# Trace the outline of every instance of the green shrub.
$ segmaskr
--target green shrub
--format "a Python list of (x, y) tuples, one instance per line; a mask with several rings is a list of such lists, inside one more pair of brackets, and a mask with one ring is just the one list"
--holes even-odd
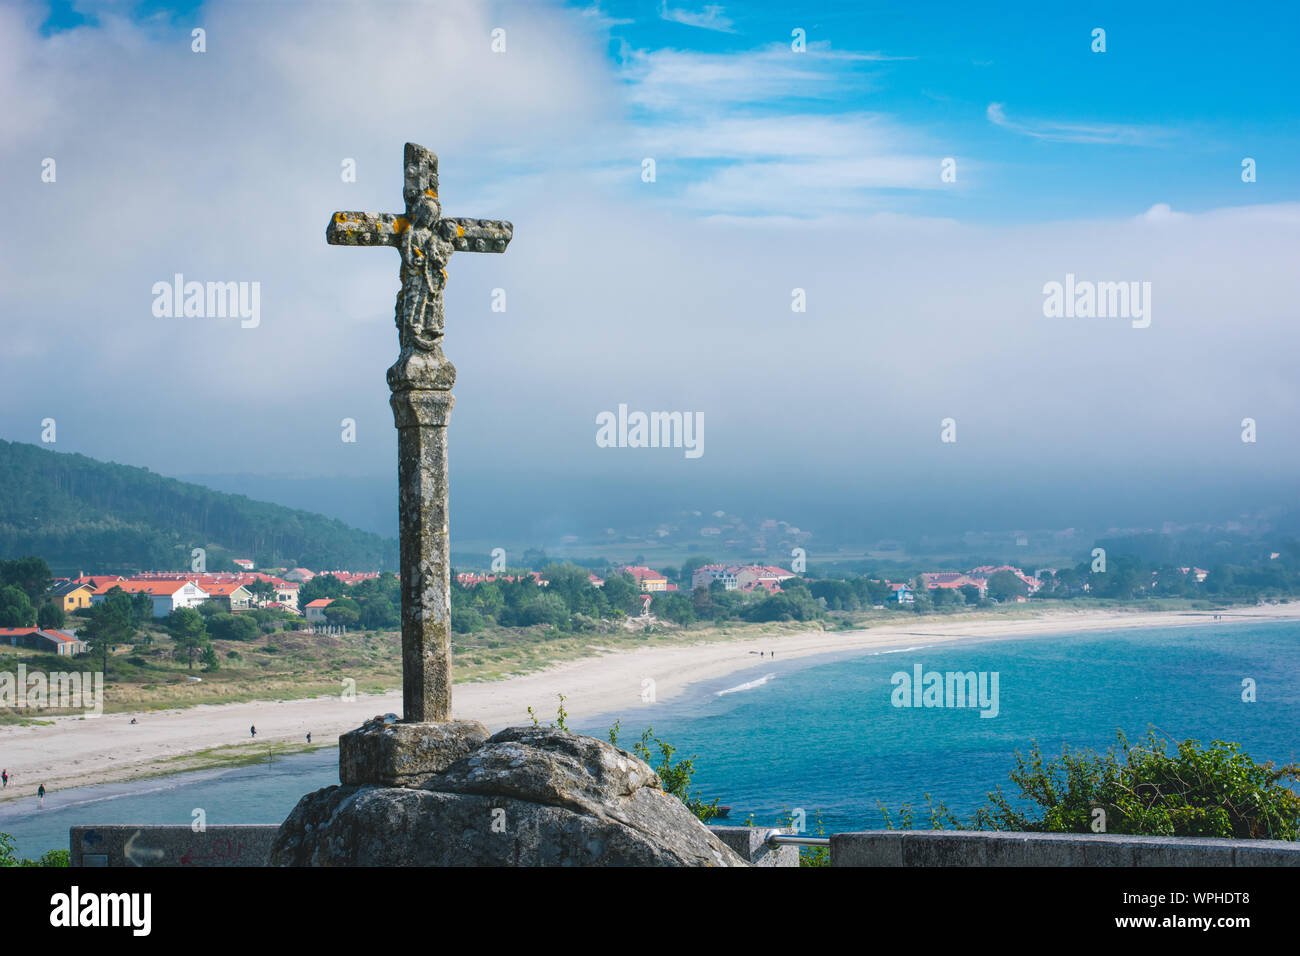
[(65, 849), (57, 849), (48, 851), (36, 860), (21, 858), (16, 855), (14, 838), (10, 834), (0, 832), (0, 867), (69, 867), (69, 851)]
[[(1207, 748), (1194, 740), (1185, 740), (1170, 754), (1166, 742), (1150, 730), (1143, 741), (1131, 745), (1123, 733), (1118, 733), (1119, 753), (1114, 748), (1102, 754), (1065, 747), (1058, 761), (1046, 761), (1036, 742), (1028, 755), (1016, 754), (1016, 766), (1009, 776), (1021, 793), (1016, 804), (998, 788), (972, 816), (969, 829), (1074, 833), (1097, 832), (1157, 836), (1216, 837), (1287, 840), (1300, 840), (1300, 796), (1284, 783), (1300, 781), (1300, 764), (1276, 767), (1271, 763), (1257, 764), (1235, 744), (1215, 739)], [(928, 808), (931, 829), (966, 828), (941, 804)], [(913, 821), (911, 807), (902, 807), (900, 828), (911, 829)], [(894, 829), (894, 821), (882, 806), (887, 826)]]

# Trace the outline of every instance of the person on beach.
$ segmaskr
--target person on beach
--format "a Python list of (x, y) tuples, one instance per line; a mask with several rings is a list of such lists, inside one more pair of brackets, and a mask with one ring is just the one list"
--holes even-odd
[(38, 808), (43, 808), (43, 803), (46, 792), (46, 789), (42, 783), (38, 788)]
[(0, 789), (7, 788), (9, 776), (6, 769), (0, 770)]
[(256, 737), (256, 730), (255, 725), (250, 725), (250, 733), (251, 737)]
[(137, 719), (133, 717), (130, 722), (131, 725), (136, 725), (137, 723)]
[(306, 742), (310, 744), (311, 742), (311, 734), (309, 731), (306, 735)]

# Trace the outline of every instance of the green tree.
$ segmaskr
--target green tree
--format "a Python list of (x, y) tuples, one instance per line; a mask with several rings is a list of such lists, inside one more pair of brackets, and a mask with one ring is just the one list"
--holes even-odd
[(258, 602), (274, 600), (276, 593), (276, 588), (271, 582), (265, 581), (259, 579), (249, 584), (243, 585)]
[(62, 608), (53, 601), (48, 601), (40, 605), (37, 614), (37, 626), (43, 629), (59, 629), (66, 626), (66, 615)]
[(42, 600), (52, 584), (52, 574), (44, 558), (35, 556), (7, 560), (0, 559), (0, 585), (10, 585), (18, 587), (26, 593), (30, 601), (34, 604)]
[(238, 641), (249, 641), (257, 639), (260, 634), (260, 629), (256, 619), (244, 614), (219, 613), (207, 618), (206, 629), (211, 639)]
[(931, 599), (935, 608), (956, 605), (960, 603), (964, 603), (964, 599), (956, 589), (937, 587), (927, 591)]
[(453, 610), (451, 614), (451, 625), (454, 632), (460, 634), (469, 634), (482, 630), (485, 626), (481, 615), (471, 607), (466, 609)]
[(640, 588), (633, 577), (628, 573), (611, 572), (605, 577), (604, 594), (610, 608), (626, 614), (640, 614)]
[(987, 588), (988, 597), (999, 602), (1011, 600), (1019, 596), (1026, 596), (1028, 592), (1028, 586), (1018, 577), (1010, 571), (998, 571), (988, 579)]
[(104, 600), (91, 608), (87, 625), (78, 632), (79, 637), (87, 642), (93, 653), (96, 649), (101, 653), (102, 669), (107, 679), (107, 663), (109, 648), (118, 644), (131, 642), (138, 632), (131, 596), (123, 592), (121, 588), (114, 587), (105, 596)]
[(361, 617), (361, 607), (356, 601), (350, 598), (342, 597), (335, 600), (331, 605), (326, 608), (324, 613), (327, 621), (334, 626), (356, 626)]
[(344, 595), (346, 588), (342, 581), (332, 575), (318, 575), (300, 585), (299, 594), (299, 608), (305, 608), (312, 601), (320, 599), (338, 599)]
[(0, 589), (0, 627), (31, 627), (37, 624), (37, 612), (26, 593), (18, 586), (8, 585)]
[(205, 621), (202, 615), (192, 608), (179, 608), (172, 611), (165, 620), (164, 626), (174, 643), (177, 651), (187, 656), (189, 669), (192, 670), (197, 656), (210, 646), (210, 642)]

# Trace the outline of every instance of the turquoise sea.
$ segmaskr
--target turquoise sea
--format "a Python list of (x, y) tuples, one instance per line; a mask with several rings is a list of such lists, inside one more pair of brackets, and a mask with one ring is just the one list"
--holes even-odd
[[(629, 746), (647, 724), (686, 755), (696, 754), (696, 784), (702, 793), (732, 807), (730, 822), (776, 823), (786, 809), (804, 808), (810, 828), (819, 812), (829, 832), (881, 827), (878, 800), (895, 809), (906, 801), (923, 807), (927, 792), (964, 817), (997, 785), (1007, 786), (1014, 753), (1038, 741), (1048, 755), (1058, 754), (1062, 745), (1105, 749), (1121, 728), (1132, 740), (1152, 725), (1173, 739), (1235, 740), (1256, 760), (1300, 760), (1300, 623), (1272, 622), (1126, 630), (961, 644), (795, 661), (767, 660), (721, 681), (703, 682), (679, 697), (580, 723), (574, 729), (603, 737), (616, 717), (622, 721), (621, 745)], [(51, 793), (40, 811), (32, 799), (0, 806), (0, 830), (14, 834), (20, 852), (29, 857), (66, 844), (69, 825), (141, 822), (189, 824), (195, 807), (204, 809), (208, 824), (279, 822), (307, 791), (337, 782), (337, 749), (327, 749), (256, 766)], [(978, 708), (893, 706), (893, 673), (922, 671), (998, 673), (998, 715), (982, 719)], [(1256, 702), (1242, 701), (1245, 678), (1255, 681)]]

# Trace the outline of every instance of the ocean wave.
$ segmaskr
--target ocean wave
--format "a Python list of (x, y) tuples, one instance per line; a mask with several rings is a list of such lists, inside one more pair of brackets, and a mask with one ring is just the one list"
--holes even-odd
[(722, 696), (733, 693), (752, 689), (763, 685), (776, 676), (774, 672), (761, 678), (738, 685), (734, 687), (716, 692), (714, 696)]

